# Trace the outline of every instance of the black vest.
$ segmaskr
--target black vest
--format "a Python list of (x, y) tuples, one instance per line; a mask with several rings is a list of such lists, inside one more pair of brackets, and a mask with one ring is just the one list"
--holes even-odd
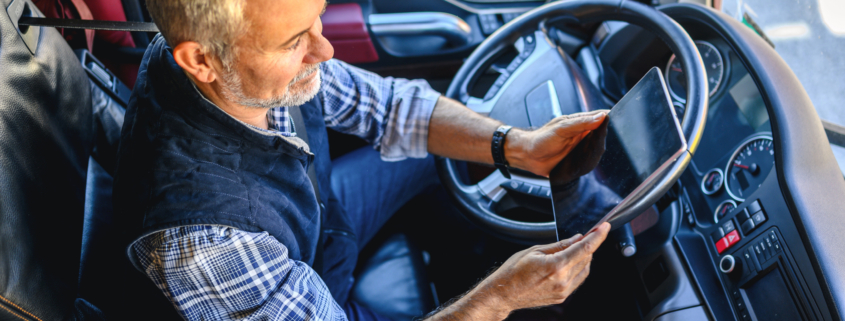
[[(348, 218), (330, 188), (331, 163), (320, 96), (300, 107), (309, 136), (310, 148), (299, 138), (289, 138), (255, 129), (231, 117), (202, 96), (174, 60), (164, 39), (157, 35), (146, 52), (126, 115), (123, 128), (115, 177), (114, 200), (115, 210), (126, 230), (123, 244), (127, 246), (145, 235), (168, 228), (191, 225), (225, 225), (252, 232), (268, 232), (288, 248), (291, 259), (313, 264), (321, 230), (325, 230), (323, 269), (319, 273), (340, 305), (346, 302), (356, 261), (358, 246)], [(322, 201), (326, 208), (321, 218), (320, 206), (306, 172), (307, 166), (316, 166)]]

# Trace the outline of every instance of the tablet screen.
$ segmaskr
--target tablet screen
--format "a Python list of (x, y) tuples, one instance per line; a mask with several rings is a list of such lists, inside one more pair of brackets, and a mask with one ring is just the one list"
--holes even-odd
[(613, 216), (615, 208), (625, 201), (628, 197), (646, 186), (684, 152), (687, 147), (659, 69), (654, 67), (612, 108), (601, 127), (587, 135), (551, 172), (550, 181), (558, 240), (565, 239), (578, 233), (585, 234), (593, 227)]

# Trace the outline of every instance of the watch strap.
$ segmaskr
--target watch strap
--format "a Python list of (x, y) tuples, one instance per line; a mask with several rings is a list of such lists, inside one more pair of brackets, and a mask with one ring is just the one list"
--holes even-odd
[(494, 133), (491, 148), (492, 156), (494, 161), (494, 165), (502, 172), (503, 176), (507, 178), (511, 178), (509, 171), (509, 165), (505, 157), (504, 151), (504, 147), (507, 133), (512, 129), (512, 126), (504, 125), (500, 125)]

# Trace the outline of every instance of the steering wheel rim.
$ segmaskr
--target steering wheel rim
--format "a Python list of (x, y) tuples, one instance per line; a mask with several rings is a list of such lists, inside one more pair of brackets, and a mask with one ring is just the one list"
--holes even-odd
[[(686, 71), (688, 97), (682, 122), (682, 130), (687, 142), (689, 154), (683, 155), (688, 159), (698, 147), (706, 121), (708, 100), (708, 85), (702, 60), (693, 41), (682, 27), (669, 17), (653, 8), (636, 2), (623, 0), (575, 0), (554, 2), (536, 8), (507, 23), (481, 43), (458, 71), (445, 96), (467, 104), (469, 99), (468, 86), (474, 77), (492, 56), (506, 46), (512, 45), (520, 38), (535, 31), (542, 22), (553, 17), (566, 17), (582, 23), (611, 20), (628, 22), (650, 31), (664, 41), (680, 60)], [(502, 238), (525, 243), (547, 242), (555, 240), (555, 222), (536, 223), (516, 221), (501, 216), (490, 209), (494, 202), (484, 190), (485, 180), (476, 185), (466, 185), (460, 178), (454, 160), (438, 156), (437, 165), (441, 181), (448, 191), (454, 202), (468, 219), (485, 230)], [(690, 162), (686, 159), (675, 166), (672, 171), (675, 180)], [(501, 175), (498, 170), (490, 176)]]

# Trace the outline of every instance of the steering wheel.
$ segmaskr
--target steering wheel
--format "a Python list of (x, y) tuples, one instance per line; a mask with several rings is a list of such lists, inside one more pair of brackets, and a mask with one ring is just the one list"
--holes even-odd
[[(576, 63), (561, 50), (556, 47), (547, 35), (545, 24), (549, 19), (566, 19), (580, 23), (585, 23), (612, 20), (628, 22), (650, 31), (664, 41), (680, 60), (685, 70), (688, 97), (682, 122), (682, 128), (688, 144), (688, 153), (684, 153), (685, 160), (678, 162), (664, 181), (675, 182), (684, 170), (697, 147), (704, 128), (708, 102), (708, 86), (702, 60), (693, 41), (682, 27), (669, 17), (651, 7), (633, 1), (619, 0), (573, 0), (554, 2), (535, 8), (506, 24), (486, 39), (469, 57), (457, 73), (445, 96), (461, 101), (474, 111), (516, 127), (539, 127), (557, 116), (607, 107), (599, 92)], [(551, 203), (548, 180), (517, 171), (509, 180), (498, 170), (474, 184), (468, 184), (458, 162), (451, 159), (438, 157), (436, 161), (440, 179), (455, 204), (468, 219), (483, 229), (499, 237), (525, 243), (555, 241), (555, 222), (526, 222), (503, 217), (497, 211), (499, 204), (508, 193), (517, 194), (512, 196), (534, 195), (534, 201)], [(518, 53), (506, 67), (501, 66), (496, 70), (501, 73), (483, 97), (472, 97), (470, 89), (496, 60), (508, 59), (504, 52), (513, 47)], [(670, 188), (672, 184), (656, 184), (646, 188), (645, 192), (633, 196), (640, 209), (649, 207)], [(640, 215), (640, 211), (627, 213), (613, 222), (615, 228)]]

